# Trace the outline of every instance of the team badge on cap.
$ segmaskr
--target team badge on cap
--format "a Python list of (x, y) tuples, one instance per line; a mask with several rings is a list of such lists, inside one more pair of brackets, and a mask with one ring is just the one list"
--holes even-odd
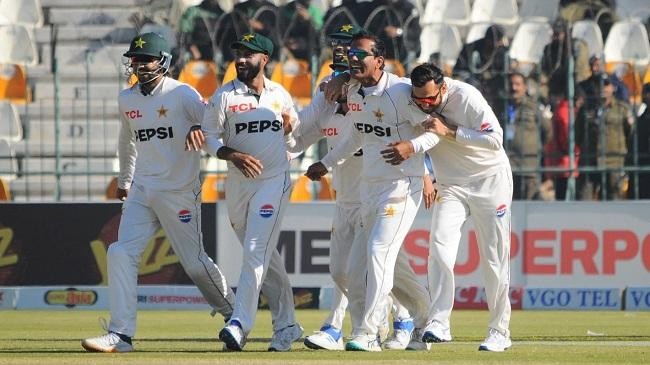
[(183, 209), (178, 212), (178, 217), (181, 222), (186, 223), (190, 222), (192, 218), (192, 214), (189, 210)]
[(496, 216), (500, 218), (506, 215), (507, 208), (505, 204), (503, 204), (498, 207), (497, 206), (496, 212)]
[(272, 216), (274, 213), (274, 209), (273, 205), (269, 204), (266, 204), (262, 206), (259, 211), (260, 216), (264, 218), (268, 218)]

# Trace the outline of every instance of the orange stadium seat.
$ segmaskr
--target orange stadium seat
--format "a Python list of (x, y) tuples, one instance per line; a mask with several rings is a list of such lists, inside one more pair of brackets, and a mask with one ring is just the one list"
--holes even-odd
[(300, 202), (311, 201), (313, 197), (312, 194), (312, 184), (311, 180), (302, 174), (297, 180), (293, 187), (293, 189), (290, 198), (290, 202)]
[(317, 82), (315, 85), (317, 88), (324, 78), (328, 76), (332, 73), (332, 69), (330, 67), (330, 63), (331, 65), (333, 61), (331, 59), (324, 62), (323, 62), (320, 68), (319, 73), (317, 78)]
[(114, 176), (109, 183), (106, 188), (105, 197), (108, 200), (116, 200), (117, 198), (117, 184), (118, 178)]
[(402, 77), (406, 76), (406, 71), (404, 67), (401, 63), (400, 61), (393, 59), (385, 59), (385, 71), (392, 73), (400, 77)]
[(216, 202), (221, 199), (225, 199), (225, 190), (222, 185), (225, 183), (226, 175), (224, 174), (207, 174), (204, 179), (202, 186), (201, 192), (202, 202)]
[(236, 77), (236, 73), (235, 62), (233, 61), (228, 64), (228, 65), (222, 79), (221, 85), (224, 85), (229, 82), (235, 79)]
[[(319, 182), (312, 181), (303, 175), (298, 178), (293, 187), (292, 193), (290, 197), (290, 202), (304, 202), (316, 200), (333, 200), (335, 196), (334, 190), (332, 189), (330, 179), (323, 176)], [(315, 192), (316, 188), (319, 191)]]
[(9, 185), (3, 180), (5, 179), (0, 178), (0, 201), (10, 201), (11, 199), (11, 194), (9, 189)]
[[(636, 104), (641, 103), (642, 79), (640, 74), (632, 64), (625, 62), (607, 62), (605, 68), (607, 73), (611, 74), (616, 73), (623, 76), (620, 76), (621, 81), (626, 85), (629, 93), (629, 103)], [(615, 71), (619, 70), (619, 72)]]
[(331, 185), (331, 182), (329, 178), (330, 177), (324, 176), (320, 178), (320, 188), (318, 194), (318, 200), (334, 200), (335, 196), (335, 193)]
[(293, 97), (295, 102), (302, 107), (308, 105), (311, 100), (312, 94), (312, 77), (310, 68), (307, 61), (295, 59), (289, 59), (282, 63), (278, 63), (273, 70), (271, 78), (274, 81), (279, 83), (284, 86)]
[(210, 98), (219, 85), (217, 78), (217, 68), (215, 62), (202, 61), (198, 60), (188, 62), (183, 68), (179, 76), (178, 80), (186, 83), (194, 87), (202, 96), (206, 100)]
[(27, 79), (24, 67), (16, 64), (0, 64), (0, 99), (5, 99), (9, 100), (13, 103), (18, 103), (23, 104), (31, 101), (31, 93), (27, 83)]

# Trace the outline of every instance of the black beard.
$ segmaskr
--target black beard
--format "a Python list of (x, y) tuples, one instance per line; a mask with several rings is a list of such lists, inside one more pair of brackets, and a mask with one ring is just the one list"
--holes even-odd
[(261, 69), (259, 62), (258, 64), (254, 65), (249, 65), (247, 69), (248, 70), (242, 71), (237, 73), (237, 79), (242, 82), (245, 83), (252, 81), (259, 73)]

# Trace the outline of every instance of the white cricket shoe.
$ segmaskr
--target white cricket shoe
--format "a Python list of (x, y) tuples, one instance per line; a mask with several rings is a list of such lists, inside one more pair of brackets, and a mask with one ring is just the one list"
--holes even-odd
[(381, 351), (381, 346), (377, 335), (369, 335), (364, 335), (354, 336), (352, 340), (346, 343), (345, 350), (348, 351), (360, 351), (377, 352)]
[(488, 335), (483, 343), (479, 347), (479, 351), (483, 351), (502, 352), (506, 350), (512, 346), (512, 342), (508, 333), (505, 334), (501, 332), (494, 328), (488, 328)]
[(422, 337), (423, 333), (422, 329), (415, 329), (412, 334), (411, 340), (406, 347), (406, 350), (415, 351), (429, 351), (431, 347), (431, 343), (426, 343), (422, 341)]
[(341, 331), (333, 327), (328, 325), (323, 327), (312, 335), (306, 337), (304, 341), (305, 346), (311, 349), (323, 349), (328, 350), (339, 351), (344, 350), (344, 348)]
[(428, 343), (435, 343), (448, 342), (452, 340), (449, 328), (444, 326), (439, 322), (434, 320), (427, 325), (424, 329), (422, 337), (422, 341)]
[(246, 336), (243, 331), (243, 330), (237, 321), (232, 321), (224, 327), (219, 333), (219, 339), (223, 341), (227, 350), (232, 351), (242, 351), (246, 343)]
[(133, 346), (120, 338), (116, 333), (112, 332), (108, 332), (107, 334), (100, 336), (86, 339), (82, 340), (81, 344), (83, 348), (90, 352), (102, 352), (111, 353), (130, 352), (134, 350)]
[(290, 351), (292, 343), (300, 339), (303, 333), (303, 329), (298, 323), (286, 327), (274, 332), (271, 342), (269, 346), (268, 351), (276, 351), (283, 352)]
[(393, 324), (393, 336), (383, 343), (383, 348), (391, 350), (404, 350), (407, 346), (411, 340), (411, 336), (414, 330), (414, 324), (412, 319), (408, 319), (400, 321), (395, 321)]

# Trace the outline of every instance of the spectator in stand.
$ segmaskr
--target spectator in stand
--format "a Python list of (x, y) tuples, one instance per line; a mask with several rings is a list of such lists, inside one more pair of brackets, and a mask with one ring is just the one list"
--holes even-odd
[(580, 82), (588, 78), (591, 74), (589, 66), (589, 52), (587, 44), (583, 40), (577, 39), (571, 39), (567, 38), (567, 23), (563, 19), (558, 18), (553, 25), (553, 34), (551, 42), (544, 48), (541, 65), (542, 72), (548, 83), (548, 91), (543, 94), (549, 100), (555, 95), (566, 95), (568, 70), (568, 58), (573, 48), (573, 56), (575, 60), (576, 82)]
[(596, 173), (581, 173), (578, 179), (577, 192), (580, 200), (604, 199), (624, 199), (627, 188), (627, 177), (623, 170), (631, 128), (634, 119), (629, 105), (615, 98), (613, 82), (609, 76), (604, 76), (600, 100), (587, 98), (585, 105), (580, 109), (576, 122), (576, 143), (580, 145), (581, 153), (580, 166), (591, 168), (597, 167), (600, 171)]
[[(643, 168), (650, 169), (650, 83), (646, 83), (643, 87), (642, 94), (643, 101), (645, 105), (645, 109), (638, 119), (636, 126), (636, 146), (638, 153), (638, 166)], [(650, 199), (650, 171), (646, 171), (638, 173), (638, 181), (639, 199)]]
[[(481, 91), (492, 108), (504, 110), (503, 106), (508, 98), (508, 96), (505, 92), (506, 74), (506, 55), (508, 51), (509, 44), (503, 28), (498, 25), (492, 25), (487, 28), (484, 38), (465, 45), (461, 51), (453, 71), (454, 76), (470, 84), (475, 85), (471, 80), (476, 78), (481, 84)], [(505, 119), (505, 115), (496, 115), (502, 124)], [(501, 104), (500, 109), (497, 105)]]
[(374, 0), (373, 3), (375, 8), (366, 21), (368, 23), (366, 28), (370, 33), (378, 35), (384, 42), (386, 46), (386, 59), (394, 59), (404, 63), (420, 54), (420, 42), (419, 37), (421, 31), (417, 9), (410, 0)]
[[(571, 176), (570, 168), (569, 143), (569, 102), (564, 92), (558, 95), (553, 95), (552, 100), (553, 111), (552, 126), (552, 137), (545, 146), (545, 156), (544, 163), (546, 167), (563, 168), (565, 172), (558, 172), (550, 173), (546, 176), (553, 180), (555, 195), (555, 200), (561, 201), (566, 199), (566, 195), (569, 177)], [(578, 175), (577, 167), (579, 162), (580, 152), (578, 144), (574, 145), (574, 155), (575, 157), (573, 177), (577, 179)], [(574, 107), (574, 117), (584, 101), (584, 97), (580, 91), (576, 96)]]
[(293, 57), (309, 61), (312, 55), (318, 56), (320, 47), (318, 31), (322, 25), (323, 15), (320, 10), (311, 4), (313, 0), (295, 0), (284, 5), (280, 8), (282, 36), (283, 44), (291, 53)]
[(528, 94), (527, 89), (526, 77), (520, 73), (509, 74), (510, 96), (507, 106), (504, 130), (504, 143), (513, 171), (513, 199), (522, 200), (541, 199), (540, 192), (541, 177), (539, 172), (530, 170), (539, 170), (542, 162), (542, 147), (551, 134), (551, 121), (544, 117), (543, 106)]
[[(265, 0), (244, 0), (237, 2), (232, 10), (218, 23), (218, 29), (214, 30), (215, 36), (215, 44), (221, 52), (222, 58), (222, 65), (224, 68), (232, 61), (234, 61), (234, 55), (230, 46), (244, 35), (250, 32), (255, 32), (263, 35), (272, 40), (276, 49), (279, 48), (280, 43), (279, 18), (279, 10), (272, 2)], [(274, 52), (271, 60), (278, 60), (281, 52)]]
[(214, 52), (213, 41), (219, 18), (224, 13), (217, 0), (203, 0), (200, 4), (190, 7), (184, 12), (180, 21), (181, 43), (185, 48), (183, 51), (191, 53), (189, 59), (196, 60), (214, 61)]
[(326, 34), (335, 33), (342, 25), (351, 24), (362, 27), (366, 21), (367, 18), (375, 8), (375, 4), (371, 2), (373, 0), (342, 0), (341, 5), (329, 8), (324, 17), (323, 29)]
[[(602, 67), (602, 61), (600, 57), (596, 56), (591, 56), (589, 62), (591, 72), (591, 76), (584, 81), (580, 82), (579, 86), (584, 92), (588, 103), (599, 102), (602, 93), (603, 85), (603, 80), (607, 76)], [(619, 100), (625, 102), (629, 102), (629, 93), (627, 87), (616, 75), (613, 74), (608, 76), (614, 86), (615, 91), (614, 96)]]

